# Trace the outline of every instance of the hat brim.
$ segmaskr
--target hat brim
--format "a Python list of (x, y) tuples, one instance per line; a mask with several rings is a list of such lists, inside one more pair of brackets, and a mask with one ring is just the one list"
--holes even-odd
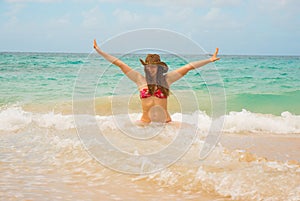
[(144, 64), (144, 66), (148, 64), (141, 59), (139, 59), (143, 66)]
[(140, 62), (143, 63), (141, 64), (145, 66), (149, 64), (157, 65), (163, 67), (166, 73), (168, 71), (168, 67), (166, 63), (159, 61), (161, 62), (153, 63), (147, 63), (141, 59), (140, 58)]

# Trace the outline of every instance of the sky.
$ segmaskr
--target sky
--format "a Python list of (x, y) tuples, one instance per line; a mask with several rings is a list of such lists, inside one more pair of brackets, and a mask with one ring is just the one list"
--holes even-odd
[(215, 47), (220, 47), (220, 54), (239, 55), (300, 55), (300, 17), (299, 13), (300, 0), (27, 0), (0, 0), (0, 52), (14, 51), (21, 52), (91, 52), (93, 48), (92, 42), (95, 37), (99, 45), (118, 35), (135, 30), (154, 28), (169, 30), (182, 35), (197, 43), (208, 52), (214, 51)]

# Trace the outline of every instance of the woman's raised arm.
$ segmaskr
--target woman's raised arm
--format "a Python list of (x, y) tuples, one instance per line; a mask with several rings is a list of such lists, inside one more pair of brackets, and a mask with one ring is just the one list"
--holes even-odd
[(216, 48), (215, 52), (210, 59), (202, 60), (191, 62), (177, 69), (170, 72), (166, 75), (166, 79), (169, 85), (170, 85), (174, 82), (181, 78), (187, 73), (191, 70), (202, 67), (203, 66), (209, 63), (219, 60), (220, 58), (217, 57), (218, 51), (220, 49)]
[(140, 73), (134, 70), (125, 63), (119, 59), (103, 51), (99, 48), (95, 39), (93, 44), (94, 48), (97, 52), (100, 55), (108, 61), (117, 66), (118, 66), (127, 77), (137, 84), (139, 84), (140, 81), (143, 77)]

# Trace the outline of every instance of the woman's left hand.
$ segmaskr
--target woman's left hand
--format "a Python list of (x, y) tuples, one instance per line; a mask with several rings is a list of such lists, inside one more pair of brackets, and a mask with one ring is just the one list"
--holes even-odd
[(211, 58), (210, 59), (211, 63), (212, 62), (219, 60), (220, 58), (217, 57), (217, 56), (219, 49), (220, 48), (216, 48), (215, 52)]

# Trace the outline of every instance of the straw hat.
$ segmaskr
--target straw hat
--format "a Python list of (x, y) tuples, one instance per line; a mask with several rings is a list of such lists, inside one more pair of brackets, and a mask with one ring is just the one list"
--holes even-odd
[(154, 64), (162, 67), (163, 69), (163, 73), (166, 73), (168, 71), (168, 67), (166, 63), (165, 63), (160, 60), (160, 56), (157, 54), (148, 54), (144, 62), (141, 58), (140, 61), (144, 66), (145, 66), (149, 64)]

